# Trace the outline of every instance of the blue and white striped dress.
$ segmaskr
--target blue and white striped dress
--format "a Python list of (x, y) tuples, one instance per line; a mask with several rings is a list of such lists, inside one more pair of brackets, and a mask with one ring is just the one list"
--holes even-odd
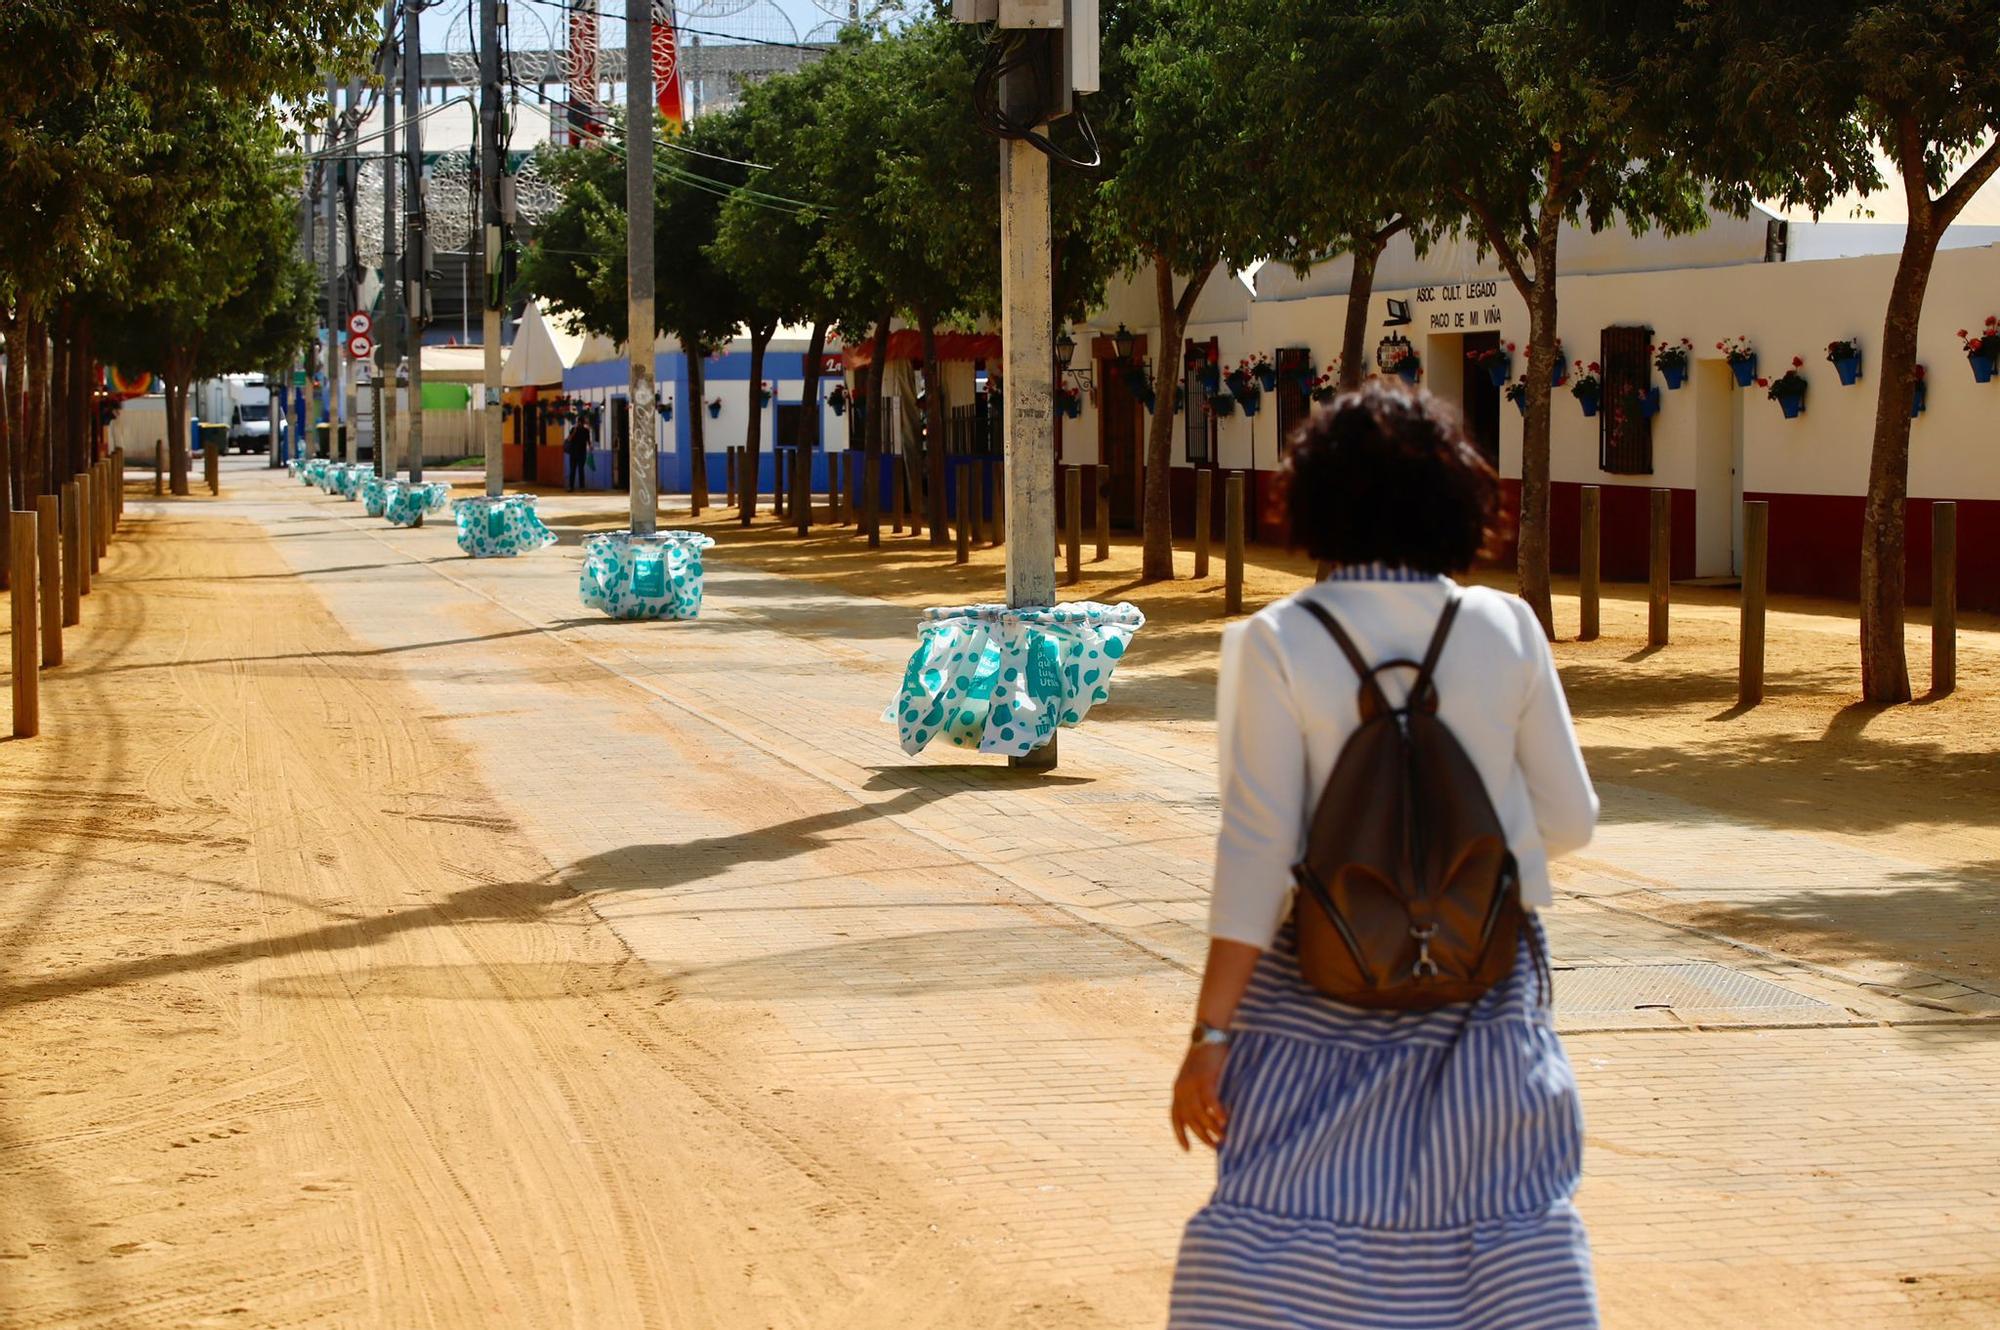
[(1570, 1330), (1599, 1324), (1587, 1239), (1571, 1200), (1580, 1172), (1582, 1123), (1574, 1077), (1554, 1030), (1546, 995), (1546, 937), (1531, 916), (1512, 975), (1476, 1002), (1411, 1013), (1369, 1011), (1340, 1004), (1313, 990), (1300, 976), (1289, 925), (1263, 955), (1238, 1011), (1219, 1095), (1229, 1114), (1214, 1196), (1186, 1228), (1173, 1286), (1170, 1330), (1311, 1327), (1315, 1330)]

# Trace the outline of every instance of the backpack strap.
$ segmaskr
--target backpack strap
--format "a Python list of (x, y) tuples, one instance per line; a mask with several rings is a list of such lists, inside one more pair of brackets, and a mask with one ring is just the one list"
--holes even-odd
[(1361, 682), (1363, 703), (1360, 709), (1365, 718), (1388, 714), (1393, 710), (1376, 677), (1375, 668), (1369, 665), (1353, 641), (1331, 613), (1311, 599), (1302, 597), (1296, 602), (1318, 621), (1333, 638)]
[(1448, 584), (1447, 599), (1412, 686), (1410, 696), (1412, 705), (1416, 705), (1420, 699), (1427, 699), (1428, 708), (1434, 712), (1437, 706), (1437, 698), (1433, 676), (1436, 665), (1462, 603), (1460, 590), (1454, 585)]

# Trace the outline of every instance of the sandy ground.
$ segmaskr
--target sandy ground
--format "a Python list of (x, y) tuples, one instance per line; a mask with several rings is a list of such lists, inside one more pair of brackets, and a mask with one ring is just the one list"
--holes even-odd
[[(831, 1198), (922, 1231), (855, 1125), (746, 1086), (716, 1023), (670, 1009), (674, 995), (524, 845), (484, 789), (449, 778), (464, 758), (378, 653), (357, 649), (254, 528), (202, 518), (191, 504), (115, 545), (62, 674), (45, 692), (44, 738), (0, 747), (0, 1312), (4, 1325), (440, 1325), (739, 1326), (833, 1324), (853, 1292), (843, 1244), (773, 1242), (757, 1232), (760, 1213), (788, 1220)], [(934, 1324), (939, 1280), (978, 1287), (946, 1254), (870, 1289), (875, 1324)]]
[[(1056, 914), (909, 834), (925, 803), (916, 778), (876, 775), (864, 806), (771, 768), (780, 734), (753, 748), (578, 663), (577, 646), (764, 729), (755, 686), (693, 693), (758, 619), (720, 612), (681, 657), (643, 658), (602, 621), (510, 620), (468, 594), (362, 641), (328, 607), (354, 583), (462, 569), (441, 532), (379, 541), (336, 530), (338, 505), (308, 494), (293, 515), (252, 524), (224, 503), (185, 502), (134, 516), (45, 690), (44, 738), (0, 751), (0, 1325), (1118, 1326), (1156, 1324), (1173, 1229), (1201, 1195), (1203, 1165), (1166, 1153), (1155, 1108), (1191, 982), (1101, 928)], [(1949, 1097), (1988, 1104), (1999, 1065), (1981, 1026), (1897, 1030), (1591, 1034), (1572, 1040), (1594, 1132), (1587, 1194), (1613, 1326), (1819, 1325), (1814, 1293), (1846, 1278), (1867, 1298), (1849, 1324), (1971, 1326), (1995, 1303), (1989, 1259), (1950, 1237), (1992, 1233), (1991, 1131), (1966, 1146)], [(1839, 607), (1787, 601), (1772, 623), (1772, 702), (1733, 712), (1734, 612), (1722, 594), (1689, 592), (1667, 651), (1643, 652), (1643, 603), (1625, 593), (1605, 605), (1605, 641), (1558, 648), (1599, 779), (1923, 866), (1890, 892), (1809, 891), (1758, 904), (1649, 898), (1648, 911), (1830, 964), (1911, 959), (1972, 978), (1996, 966), (1988, 890), (2000, 876), (2000, 794), (1992, 754), (2000, 624), (1971, 624), (1957, 697), (1879, 714), (1852, 709), (1852, 629)], [(671, 821), (609, 855), (562, 854), (463, 740), (468, 724), (552, 727), (584, 715), (636, 770), (684, 765), (685, 793), (645, 792)], [(1137, 600), (1152, 618), (1094, 744), (1208, 749), (1220, 578), (1138, 589), (1124, 544), (1068, 595)], [(852, 534), (792, 535), (708, 519), (730, 568), (806, 579), (912, 606), (997, 597), (1001, 553), (982, 550), (968, 569), (905, 537), (872, 554)], [(788, 1038), (852, 1037), (858, 1010), (883, 1048), (862, 1063), (777, 1057)], [(1251, 603), (1289, 592), (1310, 570), (1264, 551), (1253, 566)], [(919, 928), (945, 928), (959, 970), (1005, 975), (958, 989), (935, 974), (936, 942)], [(551, 514), (563, 536), (618, 520), (610, 502)], [(1075, 1243), (994, 1259), (996, 1243), (1061, 1228)], [(1092, 1262), (1091, 1229), (1121, 1240), (1087, 1284), (1056, 1277)], [(510, 712), (527, 683), (567, 701), (542, 719)], [(991, 1042), (939, 1053), (934, 1032), (984, 1022)], [(1075, 817), (1142, 818), (1057, 787)], [(872, 653), (834, 642), (825, 669), (879, 667)], [(579, 852), (607, 815), (584, 799), (572, 815)], [(316, 563), (283, 553), (330, 539), (358, 553)], [(1026, 1027), (1076, 1059), (1037, 1064)], [(1009, 1149), (1041, 1172), (1005, 1177)]]
[[(1675, 586), (1669, 646), (1647, 649), (1644, 586), (1606, 586), (1598, 641), (1577, 642), (1575, 585), (1558, 581), (1558, 659), (1593, 773), (1601, 783), (1653, 792), (1768, 828), (1804, 831), (1922, 863), (1899, 895), (1807, 892), (1751, 910), (1722, 904), (1649, 900), (1649, 910), (1830, 965), (1861, 959), (1919, 960), (1979, 982), (2000, 979), (2000, 656), (2000, 617), (1961, 614), (1958, 689), (1902, 708), (1859, 704), (1859, 660), (1853, 605), (1796, 597), (1773, 597), (1767, 631), (1766, 701), (1747, 710), (1736, 707), (1738, 611), (1735, 591)], [(712, 511), (694, 523), (723, 542), (727, 560), (917, 607), (1004, 598), (1004, 549), (975, 549), (969, 565), (954, 565), (952, 550), (884, 529), (882, 548), (871, 552), (850, 527), (819, 530), (805, 543), (764, 514), (746, 530), (730, 515)], [(1178, 581), (1140, 585), (1137, 542), (1114, 536), (1108, 562), (1095, 562), (1093, 535), (1085, 532), (1082, 582), (1059, 590), (1061, 599), (1132, 600), (1148, 614), (1148, 628), (1120, 671), (1122, 701), (1136, 684), (1168, 687), (1175, 710), (1208, 718), (1223, 611), (1219, 541), (1206, 580), (1194, 581), (1192, 550), (1177, 550)], [(1255, 547), (1247, 559), (1245, 601), (1250, 610), (1290, 593), (1313, 575), (1309, 560)], [(1917, 609), (1908, 632), (1910, 677), (1920, 695), (1929, 689), (1930, 641), (1927, 613)], [(1480, 580), (1511, 589), (1511, 577), (1487, 571)]]

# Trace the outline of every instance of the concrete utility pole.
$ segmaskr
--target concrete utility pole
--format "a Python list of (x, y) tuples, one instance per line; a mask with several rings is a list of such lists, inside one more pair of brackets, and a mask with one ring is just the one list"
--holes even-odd
[(403, 167), (396, 146), (398, 76), (401, 69), (393, 33), (399, 0), (383, 0), (384, 61), (382, 103), (383, 107), (381, 156), (383, 179), (381, 316), (375, 329), (376, 351), (382, 405), (378, 411), (377, 472), (385, 480), (396, 478), (398, 469), (397, 400), (396, 370), (399, 362), (401, 287), (398, 271), (398, 178)]
[(627, 0), (626, 28), (628, 249), (629, 483), (631, 530), (636, 534), (651, 534), (657, 529), (658, 483), (657, 415), (655, 406), (654, 187), (654, 105), (651, 55), (653, 26), (650, 0)]
[[(360, 113), (362, 81), (356, 77), (349, 80), (346, 96), (347, 148), (342, 166), (343, 184), (341, 199), (345, 224), (341, 234), (348, 240), (346, 260), (341, 269), (341, 316), (343, 328), (349, 314), (359, 307), (360, 289), (360, 263), (355, 210), (360, 167)], [(344, 354), (341, 358), (342, 416), (349, 424), (342, 450), (342, 460), (351, 463), (358, 460), (359, 449), (357, 404), (351, 395), (355, 389), (354, 376), (360, 372), (360, 365)]]
[(497, 498), (503, 491), (502, 410), (502, 304), (505, 299), (502, 194), (506, 144), (502, 141), (499, 30), (499, 0), (480, 0), (481, 33), (479, 55), (481, 86), (479, 129), (481, 148), (480, 175), (484, 227), (482, 252), (484, 303), (482, 322), (483, 373), (482, 426), (486, 495)]
[[(301, 226), (305, 262), (310, 265), (313, 258), (315, 239), (315, 224), (318, 208), (317, 196), (324, 165), (313, 160), (313, 135), (309, 128), (302, 137), (306, 161)], [(301, 418), (293, 423), (293, 445), (295, 456), (310, 457), (311, 428), (310, 411), (308, 407)], [(309, 384), (312, 373), (323, 362), (319, 340), (316, 336), (314, 352), (305, 358)]]
[(324, 231), (326, 248), (325, 281), (325, 311), (326, 339), (322, 367), (325, 419), (329, 427), (329, 460), (339, 460), (337, 445), (340, 361), (339, 331), (341, 327), (336, 277), (338, 264), (339, 239), (335, 211), (338, 164), (336, 160), (338, 93), (338, 81), (330, 74), (325, 82), (329, 121), (325, 141), (326, 154), (321, 181), (321, 225)]
[[(406, 342), (408, 363), (408, 472), (413, 483), (422, 481), (424, 456), (422, 393), (422, 336), (427, 314), (426, 288), (429, 251), (423, 182), (420, 6), (408, 3), (404, 12), (404, 93), (408, 119), (404, 127), (407, 179), (405, 265), (409, 275), (405, 292), (409, 334)], [(420, 512), (415, 525), (423, 524)]]

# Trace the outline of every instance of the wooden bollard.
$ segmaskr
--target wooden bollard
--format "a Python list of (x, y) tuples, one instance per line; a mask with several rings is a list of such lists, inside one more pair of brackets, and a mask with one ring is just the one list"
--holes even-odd
[(156, 440), (155, 452), (153, 493), (157, 496), (163, 496), (167, 469), (166, 450), (163, 441)]
[(892, 533), (899, 535), (903, 533), (906, 507), (906, 489), (905, 468), (897, 458), (891, 467), (892, 490), (891, 503)]
[(79, 538), (77, 570), (80, 593), (87, 596), (91, 591), (92, 573), (95, 569), (94, 540), (91, 529), (91, 522), (94, 504), (88, 472), (78, 472), (75, 477), (79, 501), (78, 528)]
[(84, 572), (82, 553), (82, 513), (80, 489), (73, 479), (61, 486), (62, 604), (62, 622), (66, 627), (80, 624), (80, 609)]
[(1246, 531), (1245, 526), (1245, 478), (1242, 472), (1230, 472), (1226, 481), (1225, 552), (1225, 614), (1242, 613)]
[(205, 440), (203, 449), (204, 467), (204, 477), (211, 495), (219, 495), (219, 473), (220, 449), (211, 445), (213, 440)]
[(781, 449), (774, 449), (772, 454), (774, 476), (772, 502), (772, 511), (775, 518), (782, 519), (786, 513), (786, 503), (789, 491), (787, 482), (787, 452)]
[(1671, 573), (1670, 490), (1655, 488), (1650, 493), (1649, 583), (1648, 645), (1656, 648), (1669, 643), (1669, 588)]
[(1932, 504), (1932, 696), (1941, 696), (1954, 691), (1956, 682), (1957, 538), (1956, 502), (1940, 501)]
[(122, 448), (113, 450), (114, 466), (114, 528), (121, 526), (126, 504), (125, 484), (126, 456)]
[(992, 544), (1003, 547), (1006, 542), (1007, 473), (1005, 458), (997, 458), (993, 470), (993, 517)]
[(811, 483), (813, 460), (812, 449), (803, 443), (797, 450), (797, 458), (792, 475), (792, 504), (791, 515), (797, 534), (802, 537), (809, 535), (812, 521), (812, 490)]
[(1094, 494), (1095, 560), (1101, 562), (1108, 560), (1110, 551), (1110, 485), (1111, 475), (1109, 466), (1100, 462), (1094, 469)]
[(969, 562), (972, 497), (971, 462), (962, 462), (957, 470), (957, 522), (955, 555), (954, 562), (961, 565)]
[(1739, 706), (1749, 707), (1762, 701), (1764, 694), (1764, 680), (1768, 560), (1768, 503), (1764, 501), (1745, 501), (1743, 505), (1744, 542), (1739, 637)]
[(61, 581), (59, 498), (52, 494), (37, 497), (38, 566), (39, 578), (41, 649), (41, 663), (45, 666), (59, 666), (63, 658), (63, 599)]
[(93, 491), (97, 501), (97, 507), (92, 528), (99, 560), (108, 557), (111, 529), (113, 503), (111, 496), (109, 461), (101, 460), (93, 465)]
[(1203, 579), (1209, 575), (1211, 518), (1213, 498), (1213, 470), (1203, 466), (1195, 471), (1194, 544), (1194, 578)]
[(1592, 641), (1600, 637), (1601, 547), (1601, 489), (1594, 485), (1581, 486), (1579, 542), (1579, 608), (1580, 616), (1579, 641)]
[(1074, 465), (1065, 469), (1065, 571), (1064, 584), (1073, 586), (1080, 581), (1082, 468)]
[(725, 447), (725, 500), (728, 507), (737, 507), (736, 481), (737, 477), (736, 452), (735, 447)]
[(11, 512), (10, 548), (13, 735), (23, 738), (35, 736), (39, 730), (39, 652), (37, 626), (37, 558), (39, 543), (36, 512), (15, 510)]

